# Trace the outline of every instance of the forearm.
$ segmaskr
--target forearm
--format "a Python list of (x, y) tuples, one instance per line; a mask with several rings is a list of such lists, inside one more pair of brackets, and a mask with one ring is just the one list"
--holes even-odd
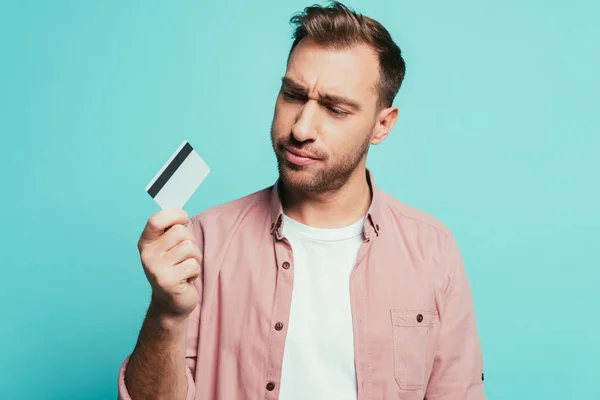
[(139, 335), (138, 341), (129, 361), (125, 374), (125, 383), (132, 400), (159, 399), (166, 399), (173, 400), (186, 398), (187, 386), (185, 355), (187, 320), (177, 319), (162, 316), (151, 304)]

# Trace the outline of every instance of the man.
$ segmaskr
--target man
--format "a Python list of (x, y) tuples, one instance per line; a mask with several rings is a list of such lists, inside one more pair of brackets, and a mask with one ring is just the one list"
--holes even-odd
[(449, 230), (437, 220), (392, 198), (377, 188), (365, 162), (369, 146), (381, 143), (390, 132), (399, 113), (392, 103), (404, 77), (405, 67), (400, 51), (385, 28), (372, 19), (359, 15), (337, 2), (327, 7), (313, 6), (291, 19), (296, 28), (286, 71), (276, 103), (271, 135), (279, 169), (279, 181), (272, 187), (199, 214), (190, 220), (182, 210), (166, 210), (151, 217), (139, 241), (140, 258), (152, 288), (152, 299), (135, 348), (121, 369), (119, 388), (120, 399), (321, 399), (484, 400), (482, 359), (471, 292), (457, 246)]

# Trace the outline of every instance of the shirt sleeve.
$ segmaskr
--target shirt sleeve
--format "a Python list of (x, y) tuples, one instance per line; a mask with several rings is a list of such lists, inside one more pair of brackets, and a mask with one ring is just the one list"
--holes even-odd
[[(195, 397), (195, 375), (199, 335), (200, 317), (203, 290), (203, 281), (204, 265), (201, 265), (201, 276), (193, 282), (198, 291), (200, 303), (189, 316), (188, 325), (188, 330), (186, 338), (186, 363), (187, 391), (186, 400), (193, 400)], [(132, 400), (125, 384), (125, 373), (130, 357), (129, 355), (124, 361), (120, 369), (118, 379), (118, 400)], [(193, 232), (199, 246), (204, 254), (204, 241), (203, 230), (200, 221), (195, 217), (189, 225)]]
[(449, 270), (449, 281), (445, 294), (445, 306), (440, 316), (440, 332), (432, 371), (425, 395), (426, 400), (485, 400), (483, 377), (483, 360), (476, 322), (474, 304), (469, 282), (458, 247), (451, 234), (447, 256), (451, 266)]

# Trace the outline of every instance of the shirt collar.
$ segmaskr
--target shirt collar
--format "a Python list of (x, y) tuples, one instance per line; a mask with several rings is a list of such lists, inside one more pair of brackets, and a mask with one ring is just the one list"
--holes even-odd
[[(366, 240), (370, 240), (373, 236), (379, 236), (380, 232), (380, 228), (379, 224), (381, 220), (382, 198), (382, 193), (375, 184), (369, 169), (366, 169), (366, 174), (367, 180), (371, 189), (372, 195), (371, 203), (366, 213), (363, 234)], [(283, 238), (282, 232), (283, 224), (283, 212), (280, 195), (280, 189), (281, 181), (279, 178), (272, 188), (271, 192), (270, 209), (271, 225), (270, 230), (271, 234), (275, 234), (279, 241)]]

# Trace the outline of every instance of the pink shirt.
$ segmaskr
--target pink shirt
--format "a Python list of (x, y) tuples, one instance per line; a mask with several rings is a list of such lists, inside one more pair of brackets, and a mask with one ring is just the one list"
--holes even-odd
[[(365, 219), (364, 238), (350, 281), (355, 363), (358, 399), (437, 400), (484, 400), (483, 362), (470, 287), (456, 242), (447, 227), (431, 216), (400, 202), (378, 189), (372, 181), (373, 199)], [(290, 308), (294, 274), (292, 250), (282, 233), (282, 209), (277, 184), (270, 188), (208, 210), (194, 217), (190, 225), (204, 254), (203, 276), (195, 281), (202, 301), (190, 317), (186, 356), (188, 369), (188, 400), (277, 399)], [(121, 368), (119, 379), (119, 399), (130, 399), (124, 383), (124, 373), (128, 357)]]

